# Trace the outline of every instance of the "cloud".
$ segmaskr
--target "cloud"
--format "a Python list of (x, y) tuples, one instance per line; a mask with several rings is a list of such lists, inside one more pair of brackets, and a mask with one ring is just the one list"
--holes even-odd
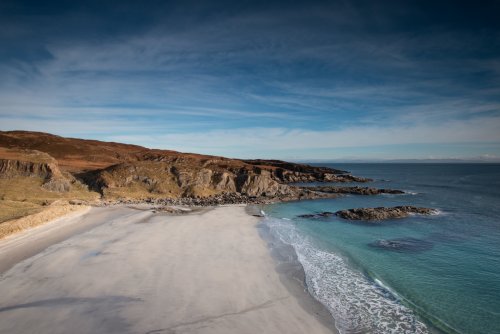
[[(122, 136), (109, 136), (108, 140), (136, 143), (155, 148), (167, 148), (182, 151), (194, 151), (210, 154), (228, 155), (238, 152), (245, 157), (257, 157), (255, 153), (251, 156), (247, 156), (244, 152), (258, 152), (262, 155), (267, 155), (271, 152), (288, 151), (294, 150), (308, 155), (308, 150), (348, 148), (360, 148), (381, 147), (386, 145), (443, 144), (477, 144), (500, 143), (498, 128), (500, 117), (486, 119), (461, 121), (453, 121), (437, 124), (415, 124), (411, 126), (355, 126), (334, 131), (313, 131), (306, 129), (269, 128), (247, 128), (228, 130), (218, 130), (178, 134)], [(319, 156), (303, 156), (303, 158), (322, 158)]]
[[(285, 8), (277, 3), (251, 5), (244, 3), (191, 4), (189, 8), (180, 3), (159, 4), (152, 9), (142, 9), (125, 0), (116, 6), (106, 5), (94, 14), (95, 5), (41, 9), (40, 15), (6, 15), (0, 37), (4, 50), (14, 50), (4, 59), (0, 54), (0, 129), (28, 129), (99, 138), (112, 137), (128, 141), (183, 150), (253, 154), (254, 145), (266, 147), (272, 150), (353, 147), (391, 144), (484, 142), (500, 140), (492, 134), (492, 128), (499, 125), (500, 110), (498, 32), (487, 18), (482, 30), (468, 25), (482, 23), (472, 17), (460, 27), (456, 5), (445, 12), (429, 13), (423, 5), (413, 4), (407, 6), (366, 3), (294, 3)], [(31, 8), (16, 5), (16, 11), (24, 12)]]

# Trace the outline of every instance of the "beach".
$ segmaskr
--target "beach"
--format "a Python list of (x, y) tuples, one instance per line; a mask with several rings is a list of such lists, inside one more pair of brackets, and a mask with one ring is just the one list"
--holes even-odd
[[(182, 215), (171, 215), (146, 209), (116, 206), (90, 209), (87, 213), (65, 219), (57, 229), (48, 225), (28, 231), (0, 243), (0, 269), (5, 270), (1, 273), (0, 288), (2, 295), (0, 302), (0, 333), (243, 333), (331, 333), (335, 331), (332, 323), (325, 318), (324, 311), (312, 300), (293, 276), (289, 276), (278, 261), (272, 257), (268, 244), (259, 231), (259, 219), (248, 214), (243, 206), (224, 206)], [(44, 244), (45, 249), (33, 248), (52, 236), (52, 245)], [(12, 264), (13, 258), (20, 261)]]

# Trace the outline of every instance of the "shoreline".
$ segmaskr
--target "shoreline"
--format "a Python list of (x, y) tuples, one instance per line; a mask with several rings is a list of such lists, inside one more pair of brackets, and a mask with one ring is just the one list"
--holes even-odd
[[(247, 213), (244, 205), (216, 207), (210, 210), (177, 215), (125, 207), (92, 208), (87, 214), (76, 218), (70, 225), (84, 227), (77, 222), (86, 221), (86, 229), (68, 232), (63, 241), (58, 241), (40, 252), (19, 262), (1, 275), (0, 286), (5, 293), (0, 303), (0, 331), (21, 332), (62, 333), (68, 331), (77, 324), (82, 332), (125, 333), (129, 332), (238, 333), (335, 333), (332, 327), (320, 319), (318, 308), (310, 308), (313, 297), (297, 285), (297, 278), (286, 276), (290, 268), (276, 262), (260, 233), (259, 220)], [(5, 261), (5, 253), (0, 252), (0, 264)]]
[[(292, 282), (296, 286), (291, 289), (297, 289), (297, 287), (303, 287), (307, 297), (302, 300), (312, 299), (312, 304), (310, 300), (305, 303), (310, 310), (311, 307), (318, 307), (319, 313), (317, 314), (320, 319), (326, 323), (330, 322), (334, 327), (335, 332), (339, 334), (339, 329), (334, 325), (337, 320), (334, 315), (329, 312), (328, 308), (311, 293), (309, 292), (305, 278), (306, 274), (302, 265), (298, 260), (296, 251), (293, 246), (284, 243), (269, 232), (269, 228), (266, 224), (262, 233), (265, 240), (269, 239), (269, 248), (274, 253), (273, 256), (279, 263), (283, 262), (290, 267), (295, 266), (295, 268), (291, 269), (285, 274), (285, 278)], [(429, 334), (459, 333), (459, 332), (441, 320), (422, 310), (418, 306), (381, 283), (382, 282), (376, 282), (377, 285), (386, 290), (403, 305), (413, 311), (416, 318), (424, 323)], [(256, 212), (260, 212), (262, 206), (259, 206)], [(360, 270), (357, 266), (355, 270)], [(319, 304), (316, 306), (313, 304)]]
[[(339, 334), (339, 332), (335, 325), (335, 319), (328, 309), (310, 293), (306, 283), (306, 276), (305, 271), (302, 265), (299, 261), (296, 253), (292, 246), (284, 243), (272, 235), (267, 225), (263, 221), (264, 217), (262, 217), (257, 227), (260, 236), (267, 244), (271, 256), (275, 262), (276, 266), (275, 268), (279, 275), (282, 282), (286, 287), (297, 299), (302, 307), (308, 312), (316, 317), (322, 324), (331, 329), (332, 333)], [(248, 214), (253, 216), (260, 214), (261, 206), (253, 205), (249, 205), (245, 208)]]

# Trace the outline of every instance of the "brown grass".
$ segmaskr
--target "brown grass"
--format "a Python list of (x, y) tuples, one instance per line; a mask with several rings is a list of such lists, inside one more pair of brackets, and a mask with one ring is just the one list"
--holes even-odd
[(33, 214), (42, 211), (47, 206), (59, 200), (64, 200), (68, 201), (74, 199), (82, 200), (91, 202), (99, 198), (99, 194), (93, 192), (89, 192), (86, 187), (78, 183), (72, 184), (72, 189), (68, 192), (53, 192), (42, 188), (43, 180), (37, 177), (16, 177), (12, 178), (0, 178), (0, 223), (10, 220)]
[(56, 192), (47, 190), (41, 187), (44, 181), (40, 178), (36, 177), (15, 177), (11, 178), (0, 178), (0, 200), (8, 200), (30, 202), (41, 204), (48, 201), (54, 201), (60, 199), (70, 199), (93, 200), (99, 196), (96, 192), (91, 192), (83, 185), (77, 182), (71, 185), (71, 190), (67, 192)]
[(71, 213), (89, 208), (88, 206), (78, 205), (70, 205), (66, 203), (62, 204), (54, 204), (44, 208), (42, 211), (17, 219), (7, 221), (0, 224), (0, 239), (4, 238), (15, 233), (38, 226)]
[(0, 223), (10, 220), (20, 218), (32, 214), (36, 213), (43, 209), (43, 207), (39, 205), (33, 203), (27, 202), (14, 201), (6, 200), (2, 200), (0, 203)]
[(55, 161), (54, 159), (47, 154), (43, 152), (30, 150), (16, 149), (11, 149), (0, 147), (0, 159), (14, 160), (21, 161), (28, 161), (36, 163), (51, 163)]

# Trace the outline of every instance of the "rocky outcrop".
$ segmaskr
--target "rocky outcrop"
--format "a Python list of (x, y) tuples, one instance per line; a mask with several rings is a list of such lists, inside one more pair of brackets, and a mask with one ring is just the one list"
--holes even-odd
[(33, 176), (44, 178), (50, 178), (53, 174), (55, 169), (53, 164), (45, 162), (38, 162), (17, 160), (5, 159), (0, 159), (0, 176), (3, 177), (28, 176), (32, 177)]
[(142, 193), (144, 197), (165, 197), (169, 198), (190, 197), (208, 197), (214, 195), (226, 193), (232, 193), (250, 197), (257, 197), (304, 196), (312, 192), (303, 191), (299, 188), (277, 182), (270, 171), (227, 167), (223, 169), (212, 166), (203, 166), (192, 164), (187, 166), (166, 161), (164, 162), (144, 162), (119, 164), (105, 169), (91, 172), (81, 176), (90, 187), (106, 196), (111, 196), (119, 190), (131, 189), (128, 194), (132, 195), (134, 190)]
[(71, 190), (71, 186), (72, 182), (70, 180), (63, 178), (52, 178), (50, 179), (45, 181), (41, 188), (43, 188), (50, 191), (59, 192), (68, 192)]
[(363, 183), (372, 181), (371, 179), (359, 177), (348, 174), (338, 174), (340, 175), (329, 173), (306, 173), (286, 171), (278, 172), (277, 170), (276, 174), (276, 178), (280, 181), (286, 183), (300, 183), (323, 182), (343, 183), (352, 182), (359, 182)]
[(310, 214), (305, 214), (299, 215), (296, 217), (300, 218), (315, 219), (322, 218), (326, 218), (335, 215), (335, 213), (331, 212), (320, 212), (322, 213)]
[[(71, 187), (71, 180), (64, 176), (54, 159), (47, 155), (36, 151), (26, 151), (22, 152), (15, 152), (18, 154), (17, 159), (0, 159), (0, 178), (29, 177), (41, 178), (43, 181), (42, 187), (45, 189), (50, 191), (65, 192), (69, 191)], [(13, 158), (11, 150), (7, 153), (3, 151), (5, 157)]]
[(292, 193), (296, 189), (279, 183), (271, 177), (271, 172), (267, 171), (260, 171), (259, 175), (252, 172), (245, 172), (242, 174), (236, 175), (237, 185), (237, 192), (251, 196), (271, 196), (288, 195)]
[(328, 186), (311, 186), (306, 188), (312, 191), (338, 194), (342, 194), (368, 195), (387, 194), (404, 194), (404, 191), (391, 189), (364, 187), (354, 186), (350, 187)]
[(318, 173), (331, 174), (345, 174), (349, 173), (346, 171), (325, 167), (321, 167), (313, 166), (305, 164), (293, 163), (288, 162), (279, 160), (273, 160), (256, 159), (252, 160), (241, 160), (248, 164), (260, 166), (266, 166), (275, 167), (284, 170), (306, 174)]
[(370, 179), (353, 176), (346, 171), (325, 167), (321, 167), (287, 162), (278, 160), (242, 160), (244, 163), (256, 166), (263, 169), (271, 170), (273, 178), (283, 183), (296, 183), (319, 182), (368, 182), (372, 180)]
[(436, 210), (428, 208), (409, 206), (397, 206), (395, 207), (359, 208), (338, 211), (334, 214), (344, 219), (351, 220), (357, 220), (378, 221), (388, 219), (405, 218), (412, 214), (428, 215), (436, 213)]

